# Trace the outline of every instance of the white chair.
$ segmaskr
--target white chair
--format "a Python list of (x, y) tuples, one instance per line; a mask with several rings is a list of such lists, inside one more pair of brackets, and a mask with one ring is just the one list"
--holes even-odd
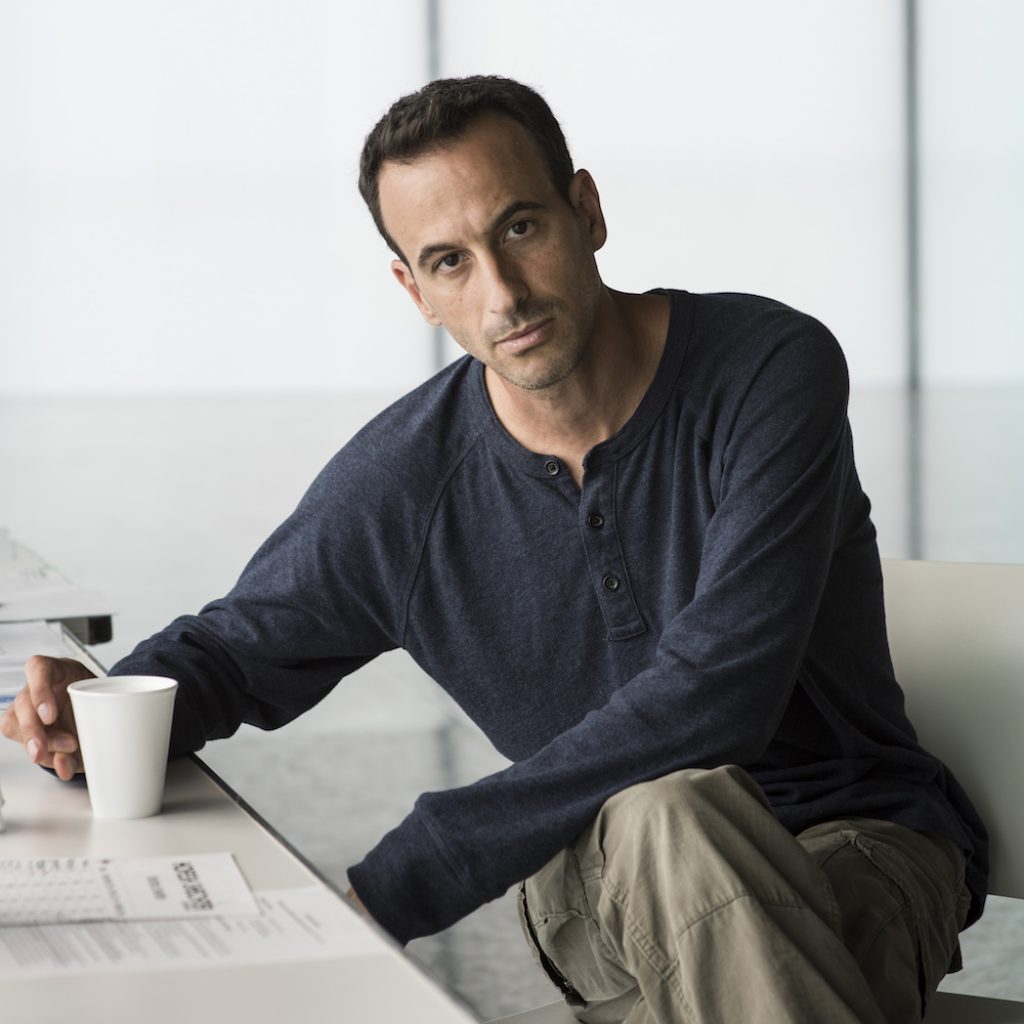
[[(897, 676), (906, 694), (908, 711), (923, 745), (948, 764), (973, 799), (989, 829), (991, 841), (990, 893), (1024, 900), (1024, 816), (1021, 805), (1021, 782), (1024, 772), (1024, 566), (898, 561), (883, 562), (889, 638)], [(1024, 1003), (939, 991), (928, 1010), (926, 1024), (1024, 1024)], [(575, 1019), (561, 1002), (502, 1019), (494, 1024), (573, 1024)]]

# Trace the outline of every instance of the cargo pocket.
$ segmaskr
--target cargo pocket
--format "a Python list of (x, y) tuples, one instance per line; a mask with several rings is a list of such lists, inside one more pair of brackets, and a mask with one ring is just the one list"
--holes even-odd
[[(866, 874), (850, 864), (847, 899), (843, 901), (844, 939), (860, 963), (889, 1020), (920, 1019), (941, 979), (958, 963), (958, 933), (962, 922), (963, 856), (949, 843), (911, 832), (907, 843), (895, 839), (892, 843), (854, 828), (841, 832), (852, 850), (862, 857), (871, 874)], [(916, 1018), (907, 1007), (911, 979), (916, 983)], [(849, 896), (859, 893), (859, 905), (850, 905)]]
[(560, 992), (571, 1007), (581, 1007), (585, 1002), (569, 981), (558, 969), (541, 946), (528, 909), (525, 883), (522, 883), (518, 891), (517, 906), (520, 922), (526, 942), (530, 949), (534, 960)]
[(536, 960), (577, 1014), (622, 1000), (625, 1005), (635, 1000), (638, 992), (636, 981), (606, 942), (590, 901), (601, 884), (600, 871), (596, 865), (588, 865), (586, 884), (576, 852), (571, 848), (560, 853), (522, 885), (519, 896), (520, 920)]

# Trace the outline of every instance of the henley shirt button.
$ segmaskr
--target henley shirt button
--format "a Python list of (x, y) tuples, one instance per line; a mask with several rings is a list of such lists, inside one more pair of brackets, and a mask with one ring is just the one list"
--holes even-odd
[(599, 513), (591, 513), (588, 517), (587, 521), (589, 526), (596, 529), (602, 527), (604, 523), (604, 517)]
[(614, 575), (606, 575), (603, 579), (604, 588), (610, 591), (616, 591), (620, 585), (620, 579)]
[(545, 469), (549, 476), (556, 476), (560, 471), (560, 466), (558, 462), (552, 459), (547, 461), (545, 464)]

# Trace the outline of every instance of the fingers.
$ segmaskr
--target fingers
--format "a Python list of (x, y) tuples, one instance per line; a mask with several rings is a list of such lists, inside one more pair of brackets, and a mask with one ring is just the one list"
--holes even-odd
[(29, 758), (33, 763), (53, 768), (61, 779), (66, 781), (82, 768), (67, 688), (74, 681), (92, 677), (92, 673), (82, 664), (74, 660), (35, 656), (26, 663), (26, 683), (0, 721), (0, 730), (7, 738), (23, 743)]
[(82, 761), (79, 754), (55, 753), (53, 756), (53, 762), (52, 766), (59, 778), (63, 781), (70, 781), (76, 773), (83, 771)]
[[(39, 720), (45, 725), (52, 725), (56, 720), (59, 712), (58, 693), (62, 697), (67, 685), (71, 682), (91, 675), (80, 663), (69, 659), (61, 659), (36, 655), (29, 659), (25, 664), (26, 686), (32, 706), (36, 710)], [(86, 676), (80, 675), (85, 672)]]
[(373, 919), (369, 912), (353, 888), (351, 886), (346, 893), (346, 897), (360, 914), (373, 921)]
[(10, 738), (20, 742), (24, 745), (31, 763), (53, 767), (50, 745), (51, 740), (46, 728), (40, 720), (27, 689), (23, 689), (16, 697), (5, 718), (4, 733)]
[(0, 734), (9, 739), (14, 740), (20, 740), (17, 719), (12, 702), (12, 704), (0, 717)]
[(35, 763), (40, 763), (39, 759), (48, 746), (45, 726), (41, 722), (26, 687), (18, 693), (4, 717), (3, 728), (4, 735), (24, 745), (30, 759)]

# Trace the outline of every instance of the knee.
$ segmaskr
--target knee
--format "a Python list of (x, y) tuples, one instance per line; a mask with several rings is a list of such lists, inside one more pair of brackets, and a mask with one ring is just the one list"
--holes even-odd
[(724, 822), (773, 814), (761, 789), (743, 769), (734, 764), (711, 769), (683, 769), (658, 778), (632, 786), (614, 795), (603, 806), (594, 824), (600, 844), (607, 851), (624, 843), (648, 845), (661, 839), (674, 842), (685, 835), (687, 845), (720, 831)]

